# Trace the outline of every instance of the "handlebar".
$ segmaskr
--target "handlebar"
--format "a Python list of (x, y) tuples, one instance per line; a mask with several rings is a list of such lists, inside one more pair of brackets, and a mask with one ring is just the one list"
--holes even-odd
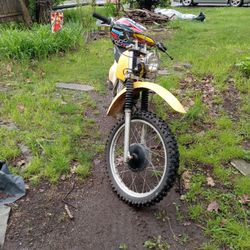
[(108, 18), (101, 15), (95, 12), (93, 13), (93, 17), (98, 19), (102, 21), (104, 23), (110, 25), (111, 23), (111, 18)]

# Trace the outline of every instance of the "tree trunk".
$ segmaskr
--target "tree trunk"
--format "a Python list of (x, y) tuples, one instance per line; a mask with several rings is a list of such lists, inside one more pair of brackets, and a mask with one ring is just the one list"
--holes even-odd
[(32, 20), (26, 5), (24, 0), (19, 0), (20, 5), (22, 10), (23, 18), (28, 27), (31, 27), (32, 23)]
[(159, 2), (159, 0), (138, 0), (139, 5), (140, 9), (146, 9), (150, 11), (151, 11), (153, 6), (157, 5)]
[(50, 12), (52, 8), (52, 5), (51, 0), (37, 0), (36, 3), (36, 16), (37, 22), (41, 23), (46, 24), (50, 22)]

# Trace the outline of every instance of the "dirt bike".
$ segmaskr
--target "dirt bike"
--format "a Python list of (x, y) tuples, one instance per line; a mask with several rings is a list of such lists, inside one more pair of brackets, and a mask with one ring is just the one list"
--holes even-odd
[(112, 129), (107, 142), (105, 151), (106, 157), (107, 172), (113, 189), (124, 202), (137, 207), (150, 206), (160, 201), (164, 197), (174, 184), (176, 178), (179, 165), (179, 154), (176, 140), (165, 121), (157, 117), (154, 113), (149, 111), (149, 96), (153, 93), (157, 94), (162, 98), (176, 111), (185, 114), (185, 110), (181, 104), (174, 95), (164, 88), (150, 81), (157, 73), (159, 60), (156, 50), (167, 53), (166, 48), (162, 43), (158, 43), (153, 39), (143, 33), (147, 29), (128, 18), (122, 18), (116, 21), (98, 14), (94, 12), (93, 16), (106, 24), (110, 25), (110, 32), (112, 40), (115, 46), (115, 62), (111, 67), (109, 73), (109, 80), (113, 88), (114, 97), (108, 109), (107, 114), (114, 117), (120, 117)]

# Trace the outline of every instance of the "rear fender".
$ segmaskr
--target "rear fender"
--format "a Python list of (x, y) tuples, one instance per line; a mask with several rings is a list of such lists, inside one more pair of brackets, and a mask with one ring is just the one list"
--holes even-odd
[[(186, 113), (185, 109), (175, 96), (170, 92), (161, 86), (157, 84), (149, 82), (135, 82), (134, 85), (134, 92), (137, 93), (143, 90), (143, 89), (147, 89), (152, 91), (157, 94), (162, 98), (176, 111), (182, 113)], [(119, 92), (113, 100), (108, 109), (107, 114), (107, 115), (115, 117), (118, 114), (122, 112), (124, 104), (125, 98), (126, 89), (124, 88)]]

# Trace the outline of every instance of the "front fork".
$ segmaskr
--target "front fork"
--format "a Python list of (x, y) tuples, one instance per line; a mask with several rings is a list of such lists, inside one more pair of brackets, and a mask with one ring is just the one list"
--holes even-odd
[(124, 144), (124, 162), (128, 162), (131, 158), (130, 151), (129, 153), (130, 139), (130, 131), (131, 115), (131, 109), (125, 109), (125, 127)]
[(125, 125), (124, 144), (124, 162), (128, 162), (131, 158), (130, 151), (129, 153), (130, 139), (130, 134), (131, 122), (131, 118), (133, 103), (133, 80), (132, 82), (129, 78), (126, 83), (126, 87), (125, 104)]
[[(133, 82), (131, 79), (132, 71), (134, 64), (135, 66), (136, 61), (134, 61), (134, 52), (130, 50), (129, 57), (129, 71), (127, 74), (126, 88), (125, 103), (125, 124), (124, 145), (124, 154), (123, 159), (124, 157), (124, 162), (126, 163), (134, 156), (131, 156), (129, 151), (130, 143), (131, 120), (131, 119), (133, 104)], [(144, 90), (143, 92), (142, 90), (141, 103), (141, 109), (145, 111), (147, 111), (148, 107), (148, 90)], [(146, 131), (144, 127), (143, 126), (141, 138), (141, 143), (145, 145), (145, 137)]]

